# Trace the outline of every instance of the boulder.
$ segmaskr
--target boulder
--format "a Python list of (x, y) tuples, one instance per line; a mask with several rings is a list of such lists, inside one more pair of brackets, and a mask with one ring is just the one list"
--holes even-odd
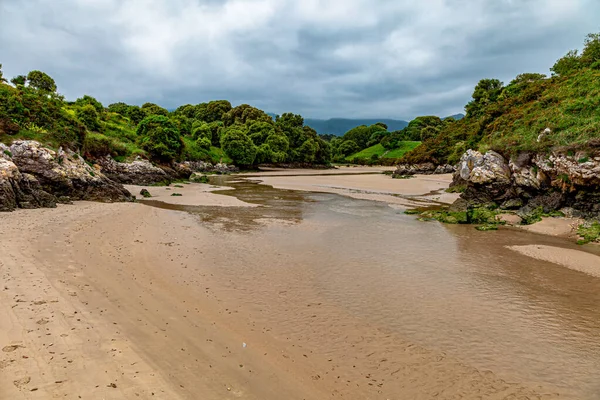
[(399, 164), (396, 169), (392, 175), (393, 177), (404, 176), (409, 176), (417, 174), (427, 175), (434, 174), (440, 174), (453, 173), (455, 169), (452, 165), (439, 165), (437, 166), (432, 163), (423, 163), (421, 164)]
[(465, 189), (461, 196), (469, 205), (494, 203), (504, 209), (519, 209), (518, 214), (526, 221), (535, 221), (543, 214), (558, 210), (564, 207), (574, 210), (573, 213), (591, 218), (600, 216), (600, 158), (583, 152), (566, 154), (558, 152), (547, 154), (522, 153), (508, 161), (498, 153), (491, 151), (484, 154), (469, 149), (461, 158), (451, 186), (462, 185)]
[(162, 169), (152, 164), (150, 161), (139, 158), (130, 163), (123, 163), (115, 161), (112, 157), (108, 156), (97, 161), (101, 168), (102, 173), (116, 182), (123, 184), (148, 185), (161, 182), (170, 182), (174, 178)]
[(29, 174), (22, 174), (14, 163), (9, 159), (5, 157), (0, 157), (0, 211), (12, 211), (18, 208), (25, 208), (56, 207), (57, 199), (52, 195), (44, 191), (35, 177)]
[(51, 194), (56, 197), (67, 197), (71, 200), (86, 200), (112, 202), (119, 201), (131, 201), (131, 194), (121, 185), (116, 183), (108, 178), (98, 170), (90, 166), (77, 154), (69, 150), (62, 150), (54, 151), (44, 147), (36, 141), (19, 140), (14, 142), (10, 147), (11, 159), (21, 173), (29, 174), (37, 183), (30, 179), (28, 180), (29, 186)]
[(237, 172), (240, 170), (236, 166), (224, 164), (225, 163), (218, 163), (214, 165), (208, 162), (200, 161), (185, 161), (183, 162), (174, 164), (174, 169), (178, 171), (181, 174), (186, 174), (186, 177), (189, 177), (192, 173), (197, 172), (203, 173), (209, 172), (221, 174), (227, 174)]

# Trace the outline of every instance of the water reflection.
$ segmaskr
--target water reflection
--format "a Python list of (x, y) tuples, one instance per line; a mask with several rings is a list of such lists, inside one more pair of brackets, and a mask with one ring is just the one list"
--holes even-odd
[[(237, 275), (238, 264), (232, 258), (220, 263), (220, 273), (236, 275), (236, 292), (259, 305), (270, 304), (270, 315), (287, 336), (296, 326), (281, 323), (281, 315), (289, 315), (291, 310), (285, 309), (278, 315), (270, 297), (269, 275), (286, 268), (302, 277), (292, 283), (299, 299), (305, 287), (355, 317), (426, 347), (437, 349), (484, 370), (491, 370), (505, 377), (564, 388), (582, 399), (600, 399), (600, 280), (564, 267), (524, 256), (505, 248), (510, 245), (538, 244), (581, 249), (562, 240), (518, 231), (505, 230), (480, 232), (468, 226), (445, 226), (435, 222), (423, 223), (382, 203), (352, 199), (332, 194), (296, 192), (227, 177), (214, 177), (212, 183), (235, 188), (218, 192), (261, 207), (202, 207), (174, 206), (148, 200), (146, 204), (194, 213), (215, 230), (225, 229), (233, 236), (253, 232), (243, 263), (243, 279)], [(264, 221), (282, 221), (293, 226), (285, 228)], [(285, 263), (274, 255), (270, 259), (261, 253), (285, 255)], [(330, 338), (323, 348), (331, 348), (337, 338)], [(240, 257), (224, 253), (223, 257)]]

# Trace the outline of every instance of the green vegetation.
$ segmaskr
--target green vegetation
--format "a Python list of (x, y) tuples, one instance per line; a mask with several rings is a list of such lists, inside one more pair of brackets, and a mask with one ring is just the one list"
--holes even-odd
[(422, 142), (414, 141), (402, 141), (398, 143), (398, 147), (393, 149), (387, 149), (380, 143), (364, 149), (356, 153), (350, 155), (345, 158), (345, 161), (351, 162), (355, 160), (366, 160), (379, 161), (382, 159), (399, 159), (406, 153), (417, 147)]
[(56, 84), (51, 77), (40, 71), (14, 77), (10, 85), (0, 72), (0, 141), (9, 144), (17, 139), (29, 139), (38, 141), (52, 148), (67, 147), (79, 152), (89, 159), (110, 155), (120, 162), (139, 156), (161, 163), (184, 160), (234, 163), (244, 166), (249, 166), (259, 163), (284, 163), (329, 164), (331, 160), (331, 145), (305, 124), (302, 116), (289, 113), (273, 118), (261, 110), (246, 104), (233, 107), (227, 100), (219, 100), (193, 105), (184, 105), (171, 112), (157, 104), (145, 103), (141, 107), (120, 102), (106, 106), (91, 96), (85, 95), (73, 102), (67, 102), (57, 91)]
[(578, 242), (578, 244), (584, 244), (596, 241), (600, 241), (600, 222), (596, 221), (588, 222), (581, 224), (578, 228), (578, 235), (582, 237)]
[(477, 149), (483, 152), (492, 149), (508, 157), (524, 151), (545, 152), (559, 148), (583, 150), (598, 143), (598, 133), (600, 129), (600, 34), (591, 34), (585, 39), (583, 52), (572, 51), (559, 60), (551, 69), (552, 77), (534, 73), (520, 74), (506, 86), (496, 79), (482, 79), (475, 88), (471, 100), (466, 106), (466, 116), (459, 121), (443, 122), (426, 131), (421, 130), (423, 144), (403, 157), (402, 161), (408, 163), (456, 163), (467, 148)]
[(487, 207), (477, 207), (462, 211), (436, 210), (428, 210), (420, 213), (420, 220), (436, 220), (443, 223), (450, 224), (472, 224), (479, 225), (475, 228), (482, 231), (497, 230), (498, 225), (502, 225), (504, 223), (498, 219), (499, 212), (495, 209)]

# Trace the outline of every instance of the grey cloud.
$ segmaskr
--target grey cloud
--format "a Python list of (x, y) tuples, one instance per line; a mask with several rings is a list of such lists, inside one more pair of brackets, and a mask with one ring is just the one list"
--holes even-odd
[(106, 104), (117, 101), (141, 104), (149, 100), (170, 108), (215, 99), (227, 99), (236, 104), (247, 102), (269, 111), (278, 113), (292, 111), (308, 117), (381, 117), (409, 119), (422, 114), (446, 115), (462, 111), (476, 82), (483, 77), (496, 77), (507, 82), (520, 72), (548, 72), (548, 68), (569, 49), (580, 47), (586, 33), (599, 30), (594, 16), (600, 15), (600, 4), (593, 0), (484, 0), (477, 2), (462, 0), (438, 0), (426, 2), (374, 0), (306, 0), (299, 2), (292, 0), (128, 0), (66, 0), (59, 2), (47, 0), (2, 0), (0, 4), (0, 60), (8, 77), (37, 69), (45, 70), (56, 79), (60, 91), (71, 100), (88, 93)]

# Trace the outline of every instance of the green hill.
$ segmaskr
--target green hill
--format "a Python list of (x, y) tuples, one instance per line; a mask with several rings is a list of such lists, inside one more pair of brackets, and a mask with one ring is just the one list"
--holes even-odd
[(414, 149), (422, 143), (418, 141), (401, 141), (399, 147), (389, 150), (385, 148), (379, 143), (347, 157), (345, 160), (350, 162), (356, 159), (363, 160), (372, 160), (376, 154), (377, 159), (398, 159), (408, 152)]
[(430, 162), (439, 163), (456, 163), (467, 149), (476, 149), (482, 151), (493, 150), (507, 157), (523, 152), (547, 153), (559, 149), (574, 151), (600, 145), (600, 34), (589, 34), (582, 52), (572, 51), (562, 58), (551, 68), (552, 76), (533, 73), (520, 74), (506, 86), (497, 79), (485, 79), (480, 81), (473, 92), (472, 99), (465, 107), (467, 112), (465, 118), (439, 127), (439, 132), (414, 150), (404, 156), (402, 161), (408, 163)]

